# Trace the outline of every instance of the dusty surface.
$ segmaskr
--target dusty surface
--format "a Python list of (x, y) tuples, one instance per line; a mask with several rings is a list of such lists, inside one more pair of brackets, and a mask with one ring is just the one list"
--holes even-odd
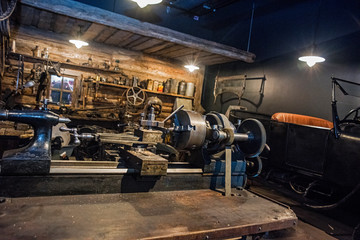
[(233, 196), (226, 198), (219, 192), (208, 190), (195, 190), (191, 191), (114, 194), (108, 194), (72, 196), (18, 198), (7, 199), (0, 206), (0, 231), (1, 239), (131, 239), (152, 238), (203, 239), (218, 239), (240, 237), (244, 235), (292, 227), (297, 219), (293, 212), (287, 208), (264, 199), (244, 190), (239, 192)]

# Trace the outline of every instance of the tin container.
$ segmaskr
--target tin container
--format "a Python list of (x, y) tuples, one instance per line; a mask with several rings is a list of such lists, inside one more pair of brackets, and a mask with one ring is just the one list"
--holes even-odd
[(130, 86), (134, 87), (138, 87), (138, 85), (139, 79), (137, 77), (133, 77), (132, 80), (132, 85)]
[(186, 86), (185, 96), (193, 97), (194, 95), (195, 87), (194, 83), (190, 82), (188, 82), (187, 81)]
[(149, 79), (147, 81), (147, 90), (152, 90), (153, 88), (153, 80)]
[(171, 83), (170, 83), (169, 79), (165, 81), (163, 85), (164, 85), (163, 92), (167, 93), (170, 92), (170, 87)]
[(159, 81), (155, 80), (153, 82), (153, 90), (152, 88), (153, 91), (157, 91), (159, 85)]
[(130, 78), (126, 78), (125, 83), (125, 85), (131, 87), (132, 85), (132, 79)]
[(170, 93), (172, 93), (177, 94), (178, 88), (178, 80), (170, 78), (171, 79), (167, 79), (170, 81)]
[(180, 81), (178, 85), (178, 94), (183, 95), (185, 95), (186, 87), (186, 82), (184, 81)]

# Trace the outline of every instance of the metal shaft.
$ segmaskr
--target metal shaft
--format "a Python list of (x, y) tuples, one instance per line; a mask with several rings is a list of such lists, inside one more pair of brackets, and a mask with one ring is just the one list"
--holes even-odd
[(235, 133), (234, 136), (234, 140), (235, 142), (244, 141), (242, 142), (246, 141), (251, 140), (251, 136), (249, 134), (245, 133)]
[(232, 158), (231, 155), (232, 154), (231, 147), (230, 145), (226, 145), (225, 150), (225, 196), (227, 197), (231, 195), (231, 159)]

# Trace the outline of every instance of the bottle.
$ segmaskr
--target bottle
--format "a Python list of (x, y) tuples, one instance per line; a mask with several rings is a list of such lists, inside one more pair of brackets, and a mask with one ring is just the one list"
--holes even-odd
[(48, 48), (44, 48), (42, 55), (43, 55), (43, 58), (47, 58), (45, 59), (49, 58), (49, 53)]
[(163, 83), (159, 83), (157, 91), (159, 92), (163, 92), (164, 87)]

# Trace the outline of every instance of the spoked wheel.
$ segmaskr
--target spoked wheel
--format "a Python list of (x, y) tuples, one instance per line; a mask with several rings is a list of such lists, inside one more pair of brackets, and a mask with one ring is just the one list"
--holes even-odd
[(145, 92), (140, 88), (138, 87), (131, 87), (133, 88), (129, 88), (126, 92), (126, 97), (128, 104), (132, 105), (133, 106), (138, 106), (144, 103), (146, 96)]

